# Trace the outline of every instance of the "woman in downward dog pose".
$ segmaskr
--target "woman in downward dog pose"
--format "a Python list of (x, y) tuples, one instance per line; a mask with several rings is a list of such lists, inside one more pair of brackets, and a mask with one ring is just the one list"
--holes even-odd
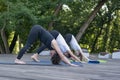
[[(69, 58), (70, 57), (75, 60), (80, 62), (80, 60), (77, 56), (76, 57), (70, 49), (63, 37), (58, 31), (54, 30), (53, 30), (51, 31), (50, 32), (50, 33), (56, 40), (58, 44), (58, 45), (60, 48), (62, 52), (65, 56)], [(50, 52), (52, 57), (53, 55), (55, 56), (51, 59), (52, 63), (57, 64), (59, 64), (60, 61), (58, 57), (60, 56), (58, 55), (54, 55), (56, 52), (56, 50), (51, 50)], [(40, 47), (38, 51), (40, 52), (36, 54), (35, 54), (32, 56), (31, 57), (33, 60), (38, 62), (39, 60), (38, 59), (39, 53), (45, 49), (47, 47), (44, 45)]]
[[(56, 41), (52, 35), (41, 26), (40, 25), (36, 25), (34, 26), (33, 26), (29, 34), (25, 45), (20, 51), (17, 57), (14, 62), (17, 64), (27, 64), (25, 62), (21, 60), (22, 57), (25, 52), (30, 48), (33, 43), (39, 39), (46, 47), (50, 49), (53, 48), (55, 51), (56, 49), (57, 55), (59, 55), (60, 59), (67, 64), (71, 65), (72, 66), (79, 66), (71, 63), (70, 62), (65, 56), (64, 56), (59, 47)], [(55, 57), (53, 56), (52, 56), (50, 57)], [(38, 51), (37, 53), (39, 53)]]
[(73, 35), (69, 33), (65, 35), (64, 38), (66, 41), (68, 45), (71, 45), (69, 46), (73, 49), (71, 50), (74, 50), (77, 56), (80, 56), (80, 60), (82, 61), (82, 59), (88, 62), (89, 60), (84, 54), (82, 50), (74, 36), (75, 35)]

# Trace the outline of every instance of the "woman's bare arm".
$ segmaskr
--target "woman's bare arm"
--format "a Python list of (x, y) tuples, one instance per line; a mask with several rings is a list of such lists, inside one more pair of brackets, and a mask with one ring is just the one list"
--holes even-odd
[(71, 55), (72, 59), (76, 60), (80, 62), (81, 62), (79, 58), (75, 55), (73, 53), (70, 49), (69, 51), (66, 52), (69, 53)]
[(52, 42), (51, 46), (56, 50), (60, 57), (62, 61), (63, 61), (67, 64), (71, 65), (72, 66), (79, 66), (74, 64), (73, 64), (64, 56), (59, 47), (56, 41), (57, 40), (52, 40)]

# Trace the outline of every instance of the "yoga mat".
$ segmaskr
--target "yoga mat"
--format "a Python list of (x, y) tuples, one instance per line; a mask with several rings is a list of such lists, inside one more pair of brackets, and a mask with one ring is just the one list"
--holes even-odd
[(43, 66), (49, 66), (54, 65), (46, 61), (37, 62), (31, 61), (26, 61), (26, 64), (17, 64), (13, 62), (0, 62), (0, 64), (7, 65), (30, 65)]
[[(70, 63), (75, 64), (81, 67), (83, 67), (83, 64), (79, 62), (72, 62)], [(60, 65), (68, 66), (68, 64), (66, 64), (63, 62), (61, 62)]]
[(107, 61), (105, 60), (97, 60), (101, 62), (99, 63), (107, 63)]
[(87, 63), (99, 64), (100, 63), (107, 63), (107, 61), (105, 60), (91, 60)]
[[(26, 64), (17, 64), (13, 62), (0, 62), (0, 64), (7, 65), (30, 65), (43, 66), (52, 66), (54, 65), (50, 62), (52, 61), (47, 60), (49, 61), (45, 60), (41, 60), (40, 62), (30, 61), (26, 61)], [(79, 62), (70, 62), (77, 65), (78, 65), (82, 67), (83, 65)], [(68, 64), (66, 64), (63, 62), (61, 62), (60, 65), (63, 66), (68, 66)], [(59, 66), (58, 64), (57, 66)]]
[[(81, 62), (84, 63), (90, 63), (95, 64), (99, 64), (101, 62), (98, 60), (90, 60), (87, 62)], [(73, 60), (70, 60), (71, 64), (73, 61), (73, 63), (77, 63)], [(79, 63), (80, 63), (80, 62), (79, 61)]]
[(99, 64), (101, 62), (97, 60), (89, 60), (88, 63), (95, 64)]

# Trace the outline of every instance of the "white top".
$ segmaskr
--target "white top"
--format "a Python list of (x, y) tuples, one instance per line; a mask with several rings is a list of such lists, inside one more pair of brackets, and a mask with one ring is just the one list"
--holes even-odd
[(69, 49), (70, 51), (70, 49), (66, 42), (61, 34), (60, 33), (56, 39), (56, 40), (58, 44), (58, 45), (63, 53), (67, 52)]
[(81, 50), (81, 48), (73, 35), (72, 34), (72, 38), (70, 42), (70, 45), (73, 50)]

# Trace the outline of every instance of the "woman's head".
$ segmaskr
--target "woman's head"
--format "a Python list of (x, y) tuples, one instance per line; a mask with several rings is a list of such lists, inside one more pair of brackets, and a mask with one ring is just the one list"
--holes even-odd
[(60, 63), (61, 59), (59, 55), (57, 54), (59, 53), (54, 53), (52, 57), (51, 56), (51, 60), (52, 64), (58, 65)]

